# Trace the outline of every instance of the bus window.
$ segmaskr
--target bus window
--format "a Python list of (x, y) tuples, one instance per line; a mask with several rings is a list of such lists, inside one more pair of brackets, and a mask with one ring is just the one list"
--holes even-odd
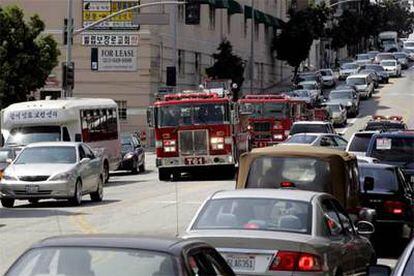
[(71, 141), (71, 140), (67, 127), (63, 127), (62, 130), (63, 128), (63, 141)]
[(29, 127), (24, 127), (14, 128), (10, 131), (10, 135), (7, 139), (6, 144), (7, 146), (20, 145), (27, 145), (31, 143), (38, 142), (61, 141), (61, 126), (31, 126)]
[(111, 140), (118, 139), (118, 121), (116, 109), (96, 109), (94, 110), (85, 110), (81, 112), (81, 120), (83, 141), (87, 143), (88, 142), (92, 142), (106, 140)]

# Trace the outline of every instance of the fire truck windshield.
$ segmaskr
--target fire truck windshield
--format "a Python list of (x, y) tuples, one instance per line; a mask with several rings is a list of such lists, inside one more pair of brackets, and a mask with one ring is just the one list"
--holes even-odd
[(243, 113), (247, 112), (249, 113), (251, 118), (258, 118), (269, 117), (277, 119), (281, 119), (287, 117), (288, 115), (288, 108), (287, 103), (277, 103), (268, 102), (264, 103), (244, 103), (241, 107)]
[(159, 127), (186, 125), (213, 124), (221, 124), (229, 121), (229, 115), (228, 108), (223, 104), (212, 103), (210, 104), (192, 104), (174, 105), (170, 105), (162, 106), (157, 109), (157, 121)]

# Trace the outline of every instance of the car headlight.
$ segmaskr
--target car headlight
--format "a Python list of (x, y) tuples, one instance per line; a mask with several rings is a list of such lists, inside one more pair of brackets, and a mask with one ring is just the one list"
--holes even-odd
[(352, 106), (352, 102), (347, 102), (347, 106), (350, 107), (348, 106)]
[(224, 141), (225, 141), (224, 137), (211, 137), (210, 141), (212, 149), (215, 150), (223, 150), (224, 148)]
[(53, 181), (62, 180), (71, 180), (75, 178), (74, 172), (73, 171), (69, 171), (69, 172), (60, 173), (52, 177), (50, 180), (55, 180)]
[(127, 153), (126, 155), (125, 153), (124, 159), (130, 159), (135, 155), (132, 153)]
[(16, 181), (18, 180), (17, 177), (14, 176), (9, 174), (3, 174), (2, 179), (12, 181)]
[(274, 134), (273, 137), (274, 140), (282, 140), (283, 139), (283, 135), (281, 134)]

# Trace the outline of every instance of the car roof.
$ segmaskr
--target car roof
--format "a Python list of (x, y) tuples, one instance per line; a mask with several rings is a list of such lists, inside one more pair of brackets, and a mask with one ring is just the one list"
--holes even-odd
[(43, 147), (57, 147), (64, 146), (75, 147), (83, 143), (79, 142), (66, 142), (61, 141), (57, 142), (40, 142), (32, 143), (26, 146), (26, 148)]
[(68, 247), (72, 246), (77, 247), (100, 247), (113, 248), (136, 249), (148, 250), (169, 253), (180, 254), (182, 248), (195, 243), (203, 243), (200, 241), (194, 241), (170, 238), (146, 237), (134, 235), (122, 234), (89, 234), (87, 235), (75, 235), (59, 236), (47, 238), (33, 245), (31, 248), (54, 247)]
[(326, 157), (330, 157), (334, 156), (336, 157), (340, 157), (345, 160), (352, 159), (356, 157), (344, 151), (342, 151), (325, 147), (313, 147), (298, 145), (295, 148), (290, 145), (279, 144), (275, 146), (273, 146), (253, 149), (252, 151), (245, 154), (250, 155), (254, 155), (261, 156), (265, 155), (274, 156), (278, 156), (280, 153), (284, 156), (288, 155), (295, 156), (305, 156)]
[(346, 78), (364, 78), (368, 76), (370, 74), (353, 74), (355, 75), (351, 75)]
[(327, 195), (324, 193), (302, 190), (290, 189), (286, 189), (243, 189), (235, 190), (219, 191), (213, 194), (210, 198), (214, 200), (218, 199), (233, 198), (268, 198), (272, 199), (273, 198), (291, 200), (296, 200), (310, 202), (316, 196)]
[(330, 124), (329, 122), (321, 121), (297, 121), (293, 123), (293, 125), (297, 125), (304, 124), (308, 125), (311, 124), (315, 125), (318, 124), (322, 124), (327, 125), (325, 124)]
[(397, 130), (395, 131), (383, 132), (374, 134), (376, 138), (377, 137), (414, 137), (414, 132), (412, 131)]
[(362, 163), (357, 165), (361, 168), (366, 168), (383, 169), (393, 169), (398, 168), (398, 166), (386, 164), (378, 163)]

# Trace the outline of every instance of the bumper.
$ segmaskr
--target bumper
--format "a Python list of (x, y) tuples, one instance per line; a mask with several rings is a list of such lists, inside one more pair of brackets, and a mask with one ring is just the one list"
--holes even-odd
[(395, 70), (390, 71), (392, 70), (388, 71), (387, 71), (390, 77), (394, 77), (398, 76), (397, 71)]
[(156, 166), (159, 168), (164, 168), (185, 167), (199, 167), (210, 166), (231, 165), (235, 165), (235, 161), (232, 155), (210, 155), (206, 156), (190, 156), (182, 157), (156, 158)]
[(58, 198), (69, 198), (74, 195), (75, 187), (75, 180), (71, 181), (56, 181), (34, 182), (10, 181), (2, 181), (0, 184), (0, 198), (26, 199), (39, 198), (37, 199)]
[(134, 164), (133, 158), (129, 158), (131, 159), (126, 159), (122, 160), (118, 168), (118, 170), (125, 170), (132, 169)]

